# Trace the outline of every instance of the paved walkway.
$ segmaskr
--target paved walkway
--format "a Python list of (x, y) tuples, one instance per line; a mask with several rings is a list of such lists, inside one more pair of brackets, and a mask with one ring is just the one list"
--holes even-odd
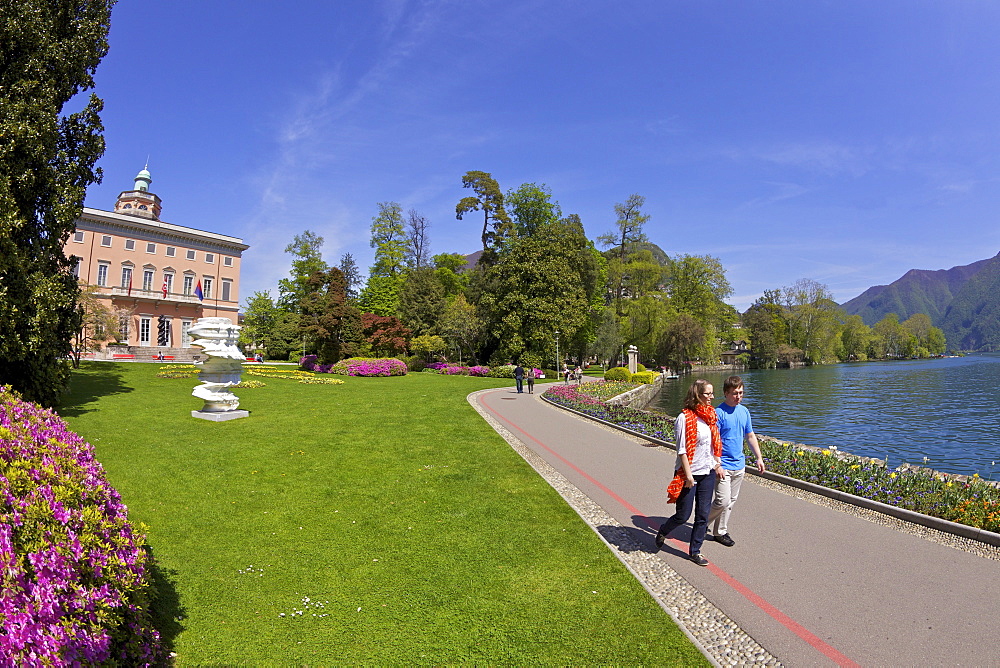
[(691, 585), (779, 661), (788, 666), (814, 665), (912, 666), (921, 665), (1000, 665), (1000, 645), (996, 638), (1000, 608), (1000, 566), (995, 550), (966, 551), (932, 540), (937, 532), (886, 518), (874, 522), (839, 508), (837, 502), (809, 500), (812, 495), (747, 476), (729, 530), (738, 543), (731, 548), (707, 541), (702, 549), (711, 564), (701, 568), (686, 559), (688, 527), (679, 529), (658, 554), (653, 543), (656, 528), (674, 510), (666, 502), (664, 490), (672, 472), (675, 454), (664, 447), (645, 447), (639, 440), (545, 403), (537, 395), (517, 394), (512, 388), (481, 392), (470, 399), (619, 523), (649, 559), (661, 561)]

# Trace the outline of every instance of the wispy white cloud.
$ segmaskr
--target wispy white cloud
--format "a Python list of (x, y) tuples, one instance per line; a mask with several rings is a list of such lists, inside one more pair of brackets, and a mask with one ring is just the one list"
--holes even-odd
[(867, 148), (849, 146), (830, 141), (821, 140), (809, 142), (796, 142), (760, 148), (750, 154), (752, 158), (784, 167), (795, 167), (801, 169), (830, 175), (844, 173), (854, 176), (859, 176), (871, 170), (872, 150)]

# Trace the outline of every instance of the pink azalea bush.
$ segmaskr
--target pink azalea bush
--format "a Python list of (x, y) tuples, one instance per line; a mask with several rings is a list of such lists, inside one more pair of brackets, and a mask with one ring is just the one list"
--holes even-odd
[(152, 626), (148, 607), (152, 597), (144, 535), (132, 528), (118, 492), (108, 483), (91, 447), (53, 413), (21, 399), (9, 386), (0, 386), (0, 666), (84, 665), (151, 665), (163, 662), (158, 632)]
[(359, 358), (355, 357), (339, 361), (329, 369), (329, 373), (353, 376), (375, 377), (402, 376), (407, 374), (408, 370), (406, 363), (396, 358)]
[(479, 377), (486, 377), (489, 373), (490, 369), (486, 366), (466, 366), (446, 364), (439, 367), (437, 373), (444, 375), (465, 375)]

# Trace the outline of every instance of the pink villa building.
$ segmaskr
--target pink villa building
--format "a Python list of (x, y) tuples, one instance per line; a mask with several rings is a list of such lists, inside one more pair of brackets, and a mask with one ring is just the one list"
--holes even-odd
[(186, 358), (199, 350), (183, 351), (191, 344), (186, 330), (200, 317), (228, 317), (236, 324), (238, 320), (241, 255), (248, 247), (241, 239), (160, 221), (161, 199), (147, 190), (152, 178), (145, 168), (136, 177), (134, 189), (119, 194), (113, 213), (85, 207), (65, 248), (66, 255), (78, 258), (75, 271), (80, 281), (97, 287), (99, 298), (109, 300), (109, 306), (119, 314), (120, 344), (127, 345), (136, 357), (151, 357), (158, 352)]

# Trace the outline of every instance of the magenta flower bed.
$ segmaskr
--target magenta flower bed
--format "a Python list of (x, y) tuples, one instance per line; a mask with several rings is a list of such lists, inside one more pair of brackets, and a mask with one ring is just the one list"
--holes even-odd
[(402, 376), (407, 374), (407, 365), (401, 360), (394, 358), (349, 358), (338, 362), (331, 367), (328, 372), (335, 374), (354, 376), (377, 377)]
[(83, 665), (150, 665), (162, 662), (159, 635), (150, 622), (149, 605), (152, 595), (143, 536), (132, 528), (118, 493), (107, 481), (90, 445), (70, 430), (56, 414), (23, 400), (7, 386), (0, 386), (0, 666)]

